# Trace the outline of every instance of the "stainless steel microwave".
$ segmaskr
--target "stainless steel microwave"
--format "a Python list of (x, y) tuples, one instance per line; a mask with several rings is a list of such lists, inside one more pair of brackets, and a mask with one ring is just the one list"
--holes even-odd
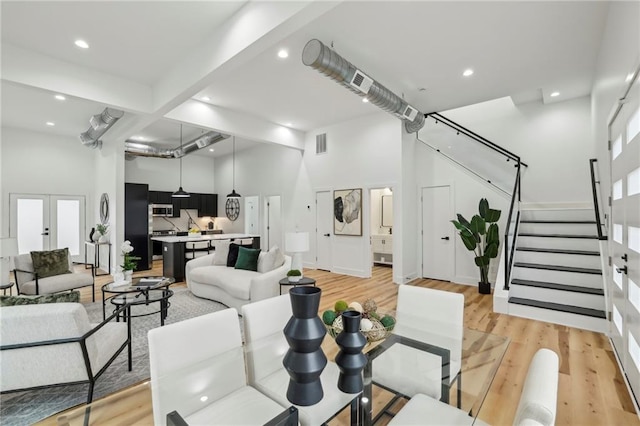
[(152, 216), (157, 217), (169, 217), (173, 216), (173, 205), (169, 204), (152, 204), (151, 206), (151, 210)]

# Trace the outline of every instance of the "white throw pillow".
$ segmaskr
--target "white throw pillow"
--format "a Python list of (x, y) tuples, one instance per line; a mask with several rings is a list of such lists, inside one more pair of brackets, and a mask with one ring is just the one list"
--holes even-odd
[(264, 273), (269, 272), (281, 266), (284, 262), (284, 257), (281, 251), (277, 246), (273, 246), (268, 252), (261, 252), (258, 261), (258, 273)]
[(215, 254), (213, 260), (213, 265), (220, 265), (227, 266), (227, 260), (229, 252), (230, 242), (229, 240), (221, 240), (215, 242)]

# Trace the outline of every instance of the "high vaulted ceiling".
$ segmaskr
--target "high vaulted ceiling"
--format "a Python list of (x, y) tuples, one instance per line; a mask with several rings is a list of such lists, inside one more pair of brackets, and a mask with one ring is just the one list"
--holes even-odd
[[(305, 131), (377, 111), (375, 107), (301, 62), (302, 48), (315, 37), (423, 112), (440, 111), (507, 96), (518, 102), (536, 100), (555, 102), (590, 94), (609, 4), (605, 2), (439, 2), (359, 1), (243, 2), (135, 1), (1, 2), (2, 46), (2, 126), (23, 128), (75, 138), (88, 128), (88, 118), (108, 106), (125, 110), (125, 117), (105, 135), (119, 141), (141, 135), (150, 141), (177, 146), (178, 121), (189, 125), (185, 140), (204, 130), (213, 129), (239, 136), (239, 140), (279, 143), (300, 148)], [(83, 50), (73, 44), (76, 39), (84, 39), (91, 47)], [(286, 49), (290, 56), (284, 60), (276, 55), (280, 49)], [(468, 67), (475, 71), (469, 78), (461, 75)], [(65, 101), (54, 100), (55, 93), (67, 96)], [(554, 90), (561, 94), (551, 99)]]

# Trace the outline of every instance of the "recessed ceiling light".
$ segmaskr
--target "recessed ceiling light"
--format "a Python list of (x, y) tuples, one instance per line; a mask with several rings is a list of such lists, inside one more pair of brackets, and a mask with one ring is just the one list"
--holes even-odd
[(634, 75), (634, 73), (629, 73), (626, 78), (625, 81), (626, 82), (627, 82), (631, 81)]
[(287, 50), (285, 49), (280, 49), (278, 52), (278, 57), (283, 59), (288, 57), (289, 55)]
[(136, 140), (140, 141), (144, 141), (147, 139), (144, 136), (136, 135), (135, 135), (130, 138)]
[(210, 148), (209, 150), (210, 152), (214, 152), (214, 148)]
[(210, 98), (208, 96), (204, 96), (200, 98), (202, 99), (200, 100), (205, 101), (210, 101)]
[(50, 126), (55, 126), (55, 123), (50, 121), (49, 121), (45, 123), (47, 124), (45, 125)]
[(81, 48), (84, 49), (88, 49), (89, 47), (88, 43), (85, 41), (81, 39), (79, 39), (74, 42), (76, 46)]
[(463, 72), (463, 76), (468, 77), (474, 74), (474, 71), (471, 69), (467, 69)]
[(363, 104), (364, 103), (368, 103), (369, 102), (368, 97), (367, 99), (366, 97), (362, 99)]
[(55, 99), (62, 101), (66, 100), (65, 96), (64, 96), (60, 94), (56, 94), (58, 95), (55, 95)]
[(286, 122), (285, 121), (284, 126), (291, 127), (292, 125), (292, 123), (290, 122)]
[(206, 396), (202, 396), (200, 399), (201, 402), (204, 402), (208, 400), (208, 397)]
[(549, 95), (552, 97), (556, 97), (560, 95), (560, 93), (556, 91), (554, 92), (553, 92)]

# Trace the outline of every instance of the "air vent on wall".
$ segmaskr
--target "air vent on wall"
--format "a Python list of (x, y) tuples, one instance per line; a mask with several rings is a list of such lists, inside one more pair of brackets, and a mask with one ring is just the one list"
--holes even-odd
[(327, 152), (326, 139), (326, 133), (316, 135), (316, 154), (322, 154)]
[(353, 77), (350, 82), (351, 85), (356, 88), (367, 95), (373, 83), (373, 79), (367, 76), (359, 70), (356, 70)]
[(408, 105), (403, 112), (402, 117), (406, 118), (408, 120), (413, 121), (415, 118), (418, 112), (417, 110), (409, 105)]

